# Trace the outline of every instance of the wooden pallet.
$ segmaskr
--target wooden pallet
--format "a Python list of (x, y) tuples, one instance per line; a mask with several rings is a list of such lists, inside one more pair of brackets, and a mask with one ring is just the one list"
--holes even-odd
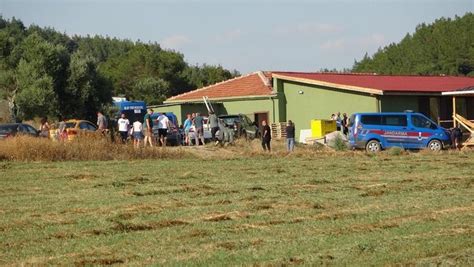
[(271, 124), (271, 130), (272, 138), (277, 139), (285, 139), (286, 137), (286, 128), (287, 124), (286, 122), (282, 122), (280, 123), (275, 123)]
[(474, 146), (474, 123), (459, 115), (460, 114), (455, 114), (453, 117), (453, 119), (471, 133), (467, 140), (462, 143), (464, 149), (470, 146)]

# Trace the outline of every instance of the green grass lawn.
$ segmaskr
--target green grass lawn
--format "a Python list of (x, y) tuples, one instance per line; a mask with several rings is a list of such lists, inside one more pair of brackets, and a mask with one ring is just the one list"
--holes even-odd
[(397, 156), (382, 155), (374, 156), (347, 153), (310, 157), (268, 157), (259, 155), (255, 157), (223, 160), (159, 160), (91, 162), (27, 163), (0, 162), (0, 265), (23, 264), (116, 264), (139, 265), (145, 264), (190, 265), (311, 264), (350, 265), (421, 264), (474, 265), (474, 153), (449, 153), (433, 154), (419, 153)]

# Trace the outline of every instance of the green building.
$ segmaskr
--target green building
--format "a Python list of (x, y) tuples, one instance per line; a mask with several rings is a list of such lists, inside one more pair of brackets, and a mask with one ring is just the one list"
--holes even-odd
[[(474, 87), (474, 78), (445, 76), (390, 76), (371, 74), (301, 73), (303, 72), (256, 72), (229, 80), (169, 98), (162, 105), (155, 107), (155, 111), (164, 112), (173, 112), (183, 121), (187, 114), (198, 112), (204, 114), (208, 113), (203, 101), (203, 97), (208, 97), (212, 104), (217, 114), (234, 114), (241, 113), (246, 115), (260, 124), (263, 119), (271, 123), (277, 123), (291, 120), (295, 123), (298, 137), (299, 129), (310, 129), (310, 120), (315, 119), (329, 119), (331, 114), (339, 112), (350, 114), (358, 112), (393, 112), (409, 110), (423, 113), (442, 124), (448, 127), (452, 124), (452, 104), (450, 96), (442, 96), (442, 93)], [(457, 113), (474, 120), (474, 97), (467, 97), (458, 98), (456, 107)]]

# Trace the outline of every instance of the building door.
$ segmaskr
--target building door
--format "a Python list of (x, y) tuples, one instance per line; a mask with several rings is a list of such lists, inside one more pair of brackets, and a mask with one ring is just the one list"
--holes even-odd
[(254, 122), (258, 124), (259, 130), (260, 134), (262, 131), (262, 121), (266, 121), (268, 124), (268, 112), (261, 112), (259, 113), (254, 113), (254, 118), (255, 118)]
[(474, 120), (474, 97), (466, 97), (466, 101), (467, 115), (466, 113), (467, 117), (466, 118), (470, 120)]
[(424, 96), (420, 96), (419, 98), (418, 96), (418, 112), (419, 112), (423, 114), (428, 117), (430, 116), (430, 101), (429, 97)]

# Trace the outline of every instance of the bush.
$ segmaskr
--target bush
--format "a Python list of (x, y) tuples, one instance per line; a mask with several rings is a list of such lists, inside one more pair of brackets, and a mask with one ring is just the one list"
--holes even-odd
[(390, 156), (398, 156), (403, 154), (404, 153), (404, 149), (400, 147), (392, 147), (388, 149), (387, 152)]
[(335, 137), (334, 142), (334, 149), (337, 151), (346, 151), (348, 148), (346, 143), (340, 135), (339, 135)]

